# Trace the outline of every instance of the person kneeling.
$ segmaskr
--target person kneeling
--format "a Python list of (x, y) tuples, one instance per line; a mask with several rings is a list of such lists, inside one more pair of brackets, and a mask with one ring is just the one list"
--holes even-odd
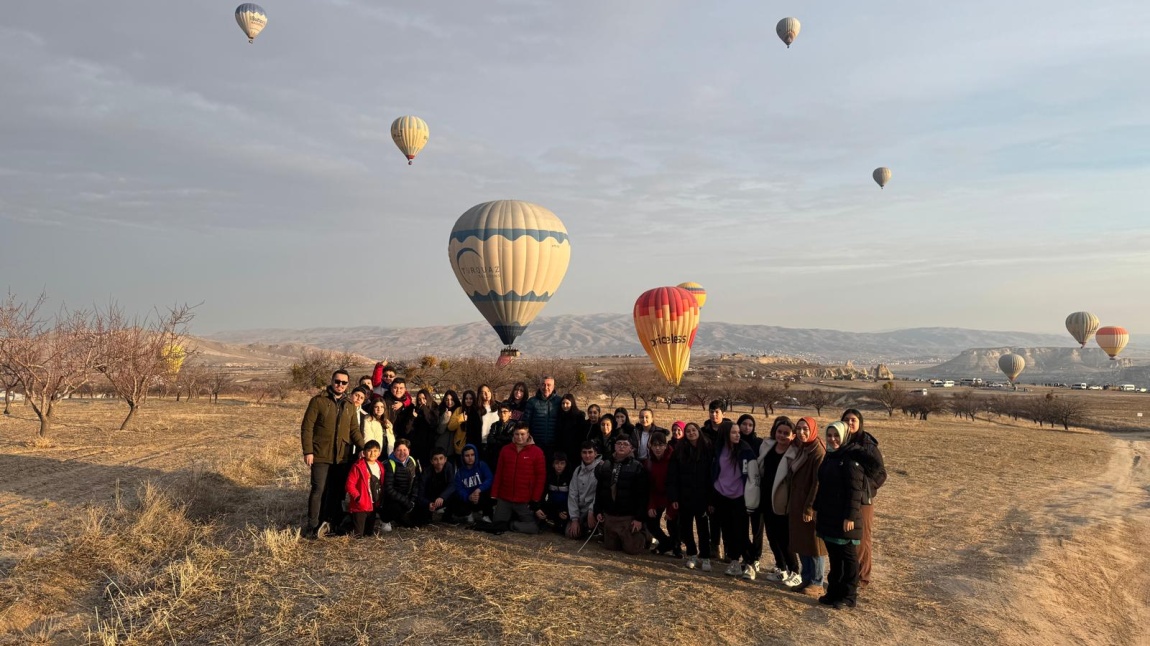
[(539, 506), (544, 490), (546, 479), (546, 459), (542, 450), (533, 443), (527, 423), (519, 422), (514, 430), (512, 444), (505, 446), (501, 451), (491, 495), (496, 501), (492, 527), (488, 530), (498, 534), (510, 528), (523, 533), (540, 533), (534, 512)]
[(557, 532), (564, 532), (569, 519), (568, 506), (569, 490), (572, 474), (567, 468), (567, 457), (564, 451), (556, 451), (553, 456), (552, 469), (549, 473), (543, 499), (540, 507), (536, 512), (536, 517), (539, 521), (541, 529), (547, 529)]
[(493, 476), (487, 464), (478, 459), (476, 446), (468, 443), (461, 454), (462, 465), (456, 473), (454, 495), (448, 501), (448, 512), (454, 522), (473, 522), (482, 520), (490, 524), (493, 513), (494, 504), (490, 493), (493, 483)]
[(595, 472), (603, 459), (598, 455), (595, 442), (588, 440), (581, 445), (581, 463), (574, 471), (569, 485), (568, 502), (568, 514), (570, 519), (567, 526), (566, 535), (573, 539), (583, 538), (586, 532), (594, 531), (599, 524), (594, 512), (597, 484)]
[(603, 526), (605, 548), (609, 550), (619, 550), (632, 555), (643, 553), (651, 544), (653, 540), (645, 525), (648, 506), (648, 478), (645, 468), (633, 455), (631, 439), (628, 435), (620, 435), (615, 441), (615, 448), (611, 461), (602, 463), (596, 470), (597, 489), (594, 507), (597, 519)]
[(442, 448), (434, 448), (430, 457), (431, 469), (424, 473), (418, 506), (427, 508), (433, 522), (441, 522), (450, 518), (445, 518), (447, 501), (453, 499), (455, 491), (456, 473), (454, 466), (448, 462), (446, 455)]
[(410, 442), (405, 438), (397, 440), (393, 454), (386, 463), (384, 511), (381, 515), (383, 522), (383, 532), (391, 531), (393, 522), (405, 527), (421, 526), (429, 523), (431, 514), (427, 507), (419, 507), (417, 503), (421, 496), (422, 479), (420, 466), (416, 460), (410, 456)]

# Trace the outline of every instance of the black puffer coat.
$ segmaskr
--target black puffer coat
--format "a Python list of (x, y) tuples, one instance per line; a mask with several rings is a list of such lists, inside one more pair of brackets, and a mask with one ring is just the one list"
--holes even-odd
[(679, 503), (679, 513), (701, 513), (706, 511), (712, 485), (711, 472), (714, 455), (710, 445), (701, 436), (696, 445), (692, 447), (686, 438), (679, 441), (672, 456), (668, 469), (666, 484), (668, 503)]
[[(814, 503), (816, 518), (816, 533), (821, 537), (854, 539), (859, 541), (862, 537), (861, 510), (865, 486), (864, 470), (857, 460), (863, 454), (856, 444), (853, 449), (849, 443), (834, 451), (828, 451), (818, 471), (818, 489)], [(854, 529), (850, 532), (843, 532), (843, 524), (846, 519), (854, 522)]]
[[(621, 462), (610, 460), (602, 462), (595, 472), (597, 487), (594, 509), (596, 514), (630, 517), (637, 520), (645, 520), (647, 516), (649, 489), (648, 477), (645, 467), (635, 458), (629, 457)], [(614, 495), (612, 495), (612, 485), (614, 485)]]

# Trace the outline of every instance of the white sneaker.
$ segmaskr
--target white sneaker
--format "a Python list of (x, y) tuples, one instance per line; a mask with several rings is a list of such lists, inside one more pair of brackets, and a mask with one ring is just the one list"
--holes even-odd
[(701, 560), (701, 570), (704, 572), (711, 572), (712, 570), (711, 560), (706, 558)]
[(481, 519), (483, 523), (490, 524), (492, 523), (491, 517), (484, 515)]
[(761, 567), (760, 562), (759, 560), (755, 560), (751, 565), (750, 567), (757, 573), (761, 572)]
[(388, 533), (393, 531), (392, 523), (387, 522), (383, 522), (380, 528), (381, 532)]
[(726, 575), (731, 576), (738, 576), (742, 574), (743, 570), (742, 566), (739, 561), (732, 560), (725, 572)]
[(742, 579), (749, 581), (754, 581), (756, 577), (756, 572), (753, 565), (743, 566)]
[(780, 582), (786, 577), (787, 573), (783, 571), (776, 567), (772, 567), (771, 569), (766, 572), (766, 579), (771, 581)]
[(796, 587), (802, 583), (802, 579), (800, 574), (792, 572), (788, 572), (785, 578), (782, 579), (782, 583), (788, 588), (792, 588)]
[(325, 521), (318, 526), (317, 531), (317, 537), (322, 539), (327, 536), (331, 533), (331, 526), (329, 522)]
[(686, 561), (685, 568), (695, 570), (698, 565), (698, 560), (696, 556), (689, 556)]

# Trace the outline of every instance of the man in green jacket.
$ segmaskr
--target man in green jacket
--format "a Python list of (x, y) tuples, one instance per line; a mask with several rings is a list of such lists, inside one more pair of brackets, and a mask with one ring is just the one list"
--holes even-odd
[(349, 382), (349, 374), (341, 368), (333, 373), (331, 383), (325, 390), (310, 400), (301, 425), (301, 442), (304, 461), (311, 471), (311, 488), (309, 498), (307, 536), (312, 539), (325, 535), (334, 527), (339, 528), (344, 515), (342, 504), (352, 453), (352, 446), (362, 448), (364, 440), (355, 405), (345, 396)]

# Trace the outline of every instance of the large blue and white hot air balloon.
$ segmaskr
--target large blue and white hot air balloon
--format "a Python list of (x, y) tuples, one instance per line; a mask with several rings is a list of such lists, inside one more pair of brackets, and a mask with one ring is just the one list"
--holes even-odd
[[(516, 200), (501, 200), (476, 205), (460, 216), (451, 232), (449, 240), (449, 259), (461, 287), (506, 345), (510, 346), (547, 304), (563, 280), (570, 261), (571, 247), (566, 228), (556, 215), (542, 206)], [(514, 356), (518, 352), (508, 346), (503, 352), (504, 357)]]
[(254, 38), (263, 30), (267, 23), (267, 16), (263, 8), (256, 4), (252, 3), (245, 3), (238, 6), (235, 11), (235, 17), (237, 22), (248, 38), (250, 43), (254, 42)]

